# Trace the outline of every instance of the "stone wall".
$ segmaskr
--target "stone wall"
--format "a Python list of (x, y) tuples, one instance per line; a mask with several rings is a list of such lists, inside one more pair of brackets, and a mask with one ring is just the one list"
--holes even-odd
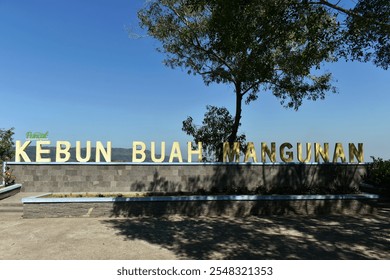
[(233, 188), (245, 187), (252, 190), (260, 186), (267, 188), (275, 187), (293, 189), (305, 187), (328, 186), (326, 187), (341, 186), (357, 188), (368, 167), (364, 164), (234, 164), (230, 163), (212, 164), (193, 163), (179, 164), (171, 164), (165, 163), (161, 164), (109, 163), (70, 163), (60, 164), (54, 163), (50, 164), (32, 163), (8, 163), (17, 179), (17, 183), (22, 183), (24, 192), (115, 192), (138, 191), (195, 191), (200, 189), (209, 190), (213, 188), (222, 190), (228, 187)]

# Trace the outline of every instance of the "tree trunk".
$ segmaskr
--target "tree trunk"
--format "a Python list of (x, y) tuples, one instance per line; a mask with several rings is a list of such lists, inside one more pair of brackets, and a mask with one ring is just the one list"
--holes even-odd
[[(237, 137), (238, 129), (240, 125), (241, 116), (242, 108), (242, 97), (243, 97), (241, 93), (241, 83), (237, 83), (235, 84), (236, 102), (236, 108), (235, 117), (232, 129), (232, 131), (228, 139), (228, 141), (231, 147), (233, 147), (233, 143), (237, 141)], [(217, 149), (217, 157), (219, 162), (223, 162), (223, 143), (220, 143), (219, 149)]]
[(241, 116), (242, 110), (242, 101), (241, 84), (240, 82), (239, 82), (235, 84), (236, 102), (236, 108), (235, 117), (232, 129), (232, 132), (230, 136), (229, 137), (229, 143), (232, 144), (236, 141), (237, 141), (237, 137), (238, 129), (240, 125)]

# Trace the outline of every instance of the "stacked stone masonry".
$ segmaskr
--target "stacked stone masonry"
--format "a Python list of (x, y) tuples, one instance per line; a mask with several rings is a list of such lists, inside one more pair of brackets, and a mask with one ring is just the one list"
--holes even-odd
[(130, 163), (84, 164), (43, 164), (21, 163), (8, 163), (17, 179), (17, 183), (22, 183), (24, 192), (118, 192), (141, 191), (175, 191), (190, 192), (202, 189), (207, 191), (213, 188), (222, 190), (227, 187), (234, 188), (244, 187), (253, 190), (260, 186), (266, 187), (283, 186), (290, 188), (321, 186), (331, 186), (342, 185), (357, 188), (366, 172), (367, 166), (363, 164), (134, 164)]

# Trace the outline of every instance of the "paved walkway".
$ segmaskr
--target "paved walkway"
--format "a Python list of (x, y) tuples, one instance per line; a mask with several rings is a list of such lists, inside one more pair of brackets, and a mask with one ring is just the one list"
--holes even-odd
[[(0, 213), (0, 259), (154, 259), (390, 259), (390, 209), (381, 209), (377, 215), (361, 216), (275, 217), (252, 217), (243, 219), (213, 218), (189, 218), (176, 216), (164, 218), (132, 218), (128, 219), (82, 218), (23, 219), (20, 213)], [(21, 193), (16, 196), (0, 201), (0, 205), (11, 201), (18, 202), (22, 196), (28, 196), (32, 194)]]

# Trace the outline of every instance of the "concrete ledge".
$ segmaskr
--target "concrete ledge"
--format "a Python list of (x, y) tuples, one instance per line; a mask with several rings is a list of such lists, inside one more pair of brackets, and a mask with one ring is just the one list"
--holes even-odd
[(14, 195), (20, 192), (21, 191), (22, 185), (20, 184), (15, 184), (13, 185), (1, 188), (0, 189), (0, 200), (1, 200)]
[(266, 215), (314, 215), (337, 214), (371, 214), (375, 212), (374, 202), (378, 199), (378, 195), (365, 195), (285, 195), (267, 196), (245, 195), (204, 196), (162, 197), (111, 198), (98, 197), (94, 198), (44, 198), (43, 196), (23, 198), (24, 218), (78, 217), (127, 217), (176, 215), (193, 216), (225, 216), (238, 217)]
[(389, 200), (390, 200), (390, 187), (375, 186), (370, 184), (364, 183), (360, 183), (359, 186), (361, 191), (368, 193), (379, 195), (380, 199)]

